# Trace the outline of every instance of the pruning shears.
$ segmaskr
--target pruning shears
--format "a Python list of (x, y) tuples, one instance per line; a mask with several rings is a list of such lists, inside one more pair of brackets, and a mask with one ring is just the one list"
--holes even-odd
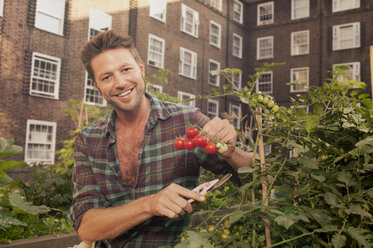
[[(218, 179), (214, 179), (214, 180), (203, 183), (198, 186), (192, 190), (200, 194), (205, 195), (208, 193), (206, 192), (210, 192), (216, 189), (222, 185), (229, 180), (232, 176), (232, 174), (227, 174), (222, 177), (223, 178)], [(195, 201), (194, 199), (189, 199), (188, 201), (191, 203)]]

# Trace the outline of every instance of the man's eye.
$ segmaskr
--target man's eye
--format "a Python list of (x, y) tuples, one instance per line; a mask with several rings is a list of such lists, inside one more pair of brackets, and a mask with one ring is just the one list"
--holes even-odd
[(121, 70), (124, 72), (126, 72), (130, 70), (132, 68), (128, 67), (126, 67)]
[(110, 77), (111, 76), (106, 76), (102, 78), (101, 81), (107, 81)]

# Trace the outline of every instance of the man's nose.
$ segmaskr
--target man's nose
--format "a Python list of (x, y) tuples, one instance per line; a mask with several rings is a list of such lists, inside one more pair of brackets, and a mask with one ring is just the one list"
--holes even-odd
[(126, 77), (120, 73), (116, 73), (115, 75), (114, 73), (115, 86), (118, 87), (124, 87), (126, 85), (127, 81)]

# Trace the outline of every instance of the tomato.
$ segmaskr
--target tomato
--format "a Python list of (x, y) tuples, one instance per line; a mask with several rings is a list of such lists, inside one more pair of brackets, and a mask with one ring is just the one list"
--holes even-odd
[(217, 143), (216, 146), (218, 150), (219, 153), (223, 153), (227, 151), (228, 149), (228, 145), (224, 143)]
[(193, 140), (191, 139), (186, 140), (184, 141), (184, 145), (185, 149), (189, 150), (193, 150), (195, 148), (195, 144)]
[(186, 133), (187, 137), (191, 139), (195, 137), (197, 134), (198, 136), (198, 132), (197, 128), (193, 127), (189, 127), (188, 129), (187, 127)]
[(174, 142), (174, 147), (179, 150), (186, 148), (184, 146), (185, 139), (183, 138), (177, 138)]
[(208, 228), (208, 232), (213, 232), (215, 229), (216, 228), (212, 225), (211, 224)]
[(272, 100), (270, 100), (267, 104), (268, 107), (271, 108), (275, 105), (274, 101)]
[(276, 113), (277, 112), (279, 111), (279, 106), (278, 105), (274, 105), (272, 108), (272, 111)]
[(217, 148), (215, 143), (209, 142), (208, 142), (205, 147), (204, 150), (205, 152), (209, 154), (213, 154), (217, 152)]
[(193, 140), (196, 146), (201, 147), (202, 147), (206, 146), (207, 142), (207, 138), (205, 136), (197, 135), (193, 138)]

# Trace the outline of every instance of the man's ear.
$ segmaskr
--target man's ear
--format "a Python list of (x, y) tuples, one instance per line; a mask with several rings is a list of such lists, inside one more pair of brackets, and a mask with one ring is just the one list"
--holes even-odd
[(145, 76), (145, 66), (143, 61), (141, 59), (139, 63), (138, 64), (138, 65), (142, 73), (143, 79)]

